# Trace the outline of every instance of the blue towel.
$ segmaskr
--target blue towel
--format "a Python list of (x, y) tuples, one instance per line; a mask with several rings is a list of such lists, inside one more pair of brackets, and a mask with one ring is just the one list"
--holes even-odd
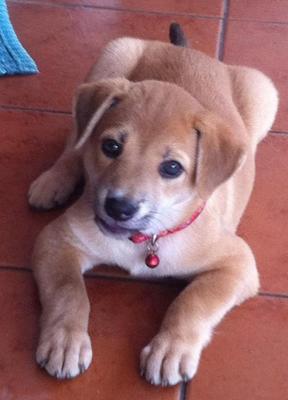
[(5, 0), (0, 0), (0, 75), (28, 74), (33, 74), (39, 72), (35, 63), (23, 47), (19, 41), (15, 33), (10, 20)]

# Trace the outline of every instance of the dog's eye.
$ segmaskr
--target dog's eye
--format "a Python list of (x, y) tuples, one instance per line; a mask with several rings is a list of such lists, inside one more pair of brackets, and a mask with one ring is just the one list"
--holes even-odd
[(178, 161), (173, 160), (169, 160), (161, 163), (159, 167), (159, 171), (160, 175), (164, 178), (175, 178), (179, 176), (180, 176), (183, 171), (183, 167), (182, 166)]
[(117, 158), (122, 152), (122, 144), (113, 139), (105, 139), (102, 143), (102, 150), (105, 155), (110, 158)]

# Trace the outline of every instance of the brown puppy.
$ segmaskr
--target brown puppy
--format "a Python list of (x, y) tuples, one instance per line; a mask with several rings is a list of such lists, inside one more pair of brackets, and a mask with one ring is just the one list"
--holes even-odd
[[(255, 153), (257, 145), (271, 127), (277, 108), (277, 93), (271, 81), (260, 72), (244, 67), (228, 66), (197, 51), (165, 43), (122, 38), (110, 43), (104, 50), (99, 60), (90, 73), (86, 83), (80, 86), (75, 97), (75, 128), (63, 154), (53, 167), (42, 175), (32, 184), (29, 194), (30, 205), (47, 209), (65, 201), (82, 175), (86, 176), (85, 190), (80, 200), (40, 233), (33, 253), (33, 266), (43, 309), (40, 340), (37, 352), (37, 362), (51, 374), (61, 378), (73, 377), (88, 368), (92, 358), (91, 342), (87, 332), (89, 305), (82, 274), (97, 264), (117, 264), (134, 275), (149, 277), (173, 276), (191, 278), (191, 282), (169, 308), (158, 334), (143, 350), (141, 356), (141, 369), (147, 380), (155, 384), (170, 385), (192, 378), (196, 372), (203, 347), (209, 342), (214, 327), (232, 307), (257, 293), (259, 283), (254, 257), (250, 248), (235, 232), (249, 198), (253, 186)], [(161, 263), (152, 270), (144, 263), (150, 241), (150, 262)], [(204, 205), (204, 209), (196, 220), (183, 226)], [(128, 238), (140, 239), (136, 232), (141, 232), (142, 243), (134, 243)], [(168, 235), (166, 229), (178, 230)], [(160, 247), (155, 258), (156, 244)]]

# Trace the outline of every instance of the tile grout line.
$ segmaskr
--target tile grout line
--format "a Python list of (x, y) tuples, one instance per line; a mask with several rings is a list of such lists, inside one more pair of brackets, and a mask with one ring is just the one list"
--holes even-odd
[(285, 299), (287, 298), (288, 300), (288, 294), (275, 293), (271, 292), (260, 292), (259, 291), (258, 296), (263, 297), (281, 298), (285, 298)]
[(8, 0), (8, 5), (9, 3), (20, 4), (29, 4), (41, 6), (47, 6), (59, 8), (78, 8), (99, 10), (108, 11), (114, 11), (145, 14), (151, 15), (168, 16), (173, 16), (203, 19), (220, 20), (222, 17), (215, 15), (201, 15), (190, 13), (180, 12), (174, 11), (176, 12), (166, 12), (149, 10), (114, 7), (88, 5), (86, 4), (80, 4), (58, 3), (54, 3), (47, 1), (19, 0)]
[(0, 265), (0, 272), (8, 272), (6, 271), (12, 272), (14, 271), (19, 272), (32, 273), (32, 269), (31, 269), (27, 267), (21, 267), (10, 265), (11, 266), (6, 266)]
[(186, 400), (187, 398), (187, 384), (186, 382), (182, 382), (180, 383), (179, 400)]
[(5, 111), (11, 111), (30, 112), (36, 112), (41, 113), (67, 115), (72, 115), (72, 112), (61, 110), (56, 110), (48, 109), (42, 108), (44, 109), (39, 108), (19, 106), (9, 105), (0, 105), (0, 110)]
[[(178, 287), (182, 286), (188, 283), (187, 281), (179, 279), (175, 279), (171, 278), (171, 281), (159, 279), (146, 279), (136, 278), (128, 276), (126, 277), (107, 275), (103, 274), (99, 274), (91, 272), (87, 272), (89, 273), (84, 274), (84, 278), (93, 279), (99, 279), (122, 282), (133, 283), (135, 282), (138, 283), (161, 285), (171, 286)], [(14, 271), (19, 272), (32, 273), (32, 269), (27, 267), (7, 266), (0, 266), (0, 272), (5, 271), (13, 272)], [(260, 291), (256, 297), (264, 297), (279, 298), (288, 299), (288, 293), (280, 293)]]
[(279, 135), (287, 136), (288, 132), (286, 131), (280, 131), (274, 130), (270, 130), (270, 133), (268, 133), (276, 136)]
[(229, 0), (223, 0), (223, 17), (218, 38), (217, 54), (217, 58), (221, 61), (223, 61), (224, 57), (224, 51), (226, 35), (228, 22), (229, 14), (229, 7), (230, 5)]
[(251, 19), (245, 18), (239, 18), (233, 17), (235, 18), (229, 18), (230, 21), (243, 22), (247, 22), (265, 24), (283, 25), (287, 25), (288, 23), (288, 21), (282, 21), (264, 20)]

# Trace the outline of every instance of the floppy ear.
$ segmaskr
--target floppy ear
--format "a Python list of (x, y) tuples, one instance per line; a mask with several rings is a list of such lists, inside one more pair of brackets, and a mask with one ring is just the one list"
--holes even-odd
[(223, 119), (212, 113), (207, 111), (203, 111), (195, 117), (194, 126), (198, 134), (198, 156), (195, 175), (196, 187), (200, 196), (206, 200), (218, 186), (227, 180), (238, 168), (244, 159), (246, 147), (246, 133), (244, 127), (240, 126), (229, 126)]
[(119, 78), (117, 79), (109, 79), (83, 84), (77, 89), (74, 100), (74, 117), (76, 121), (76, 127), (77, 135), (75, 147), (77, 150), (85, 143), (92, 133), (95, 127), (107, 110), (112, 107), (117, 105), (123, 95), (128, 91), (130, 83), (124, 78)]

